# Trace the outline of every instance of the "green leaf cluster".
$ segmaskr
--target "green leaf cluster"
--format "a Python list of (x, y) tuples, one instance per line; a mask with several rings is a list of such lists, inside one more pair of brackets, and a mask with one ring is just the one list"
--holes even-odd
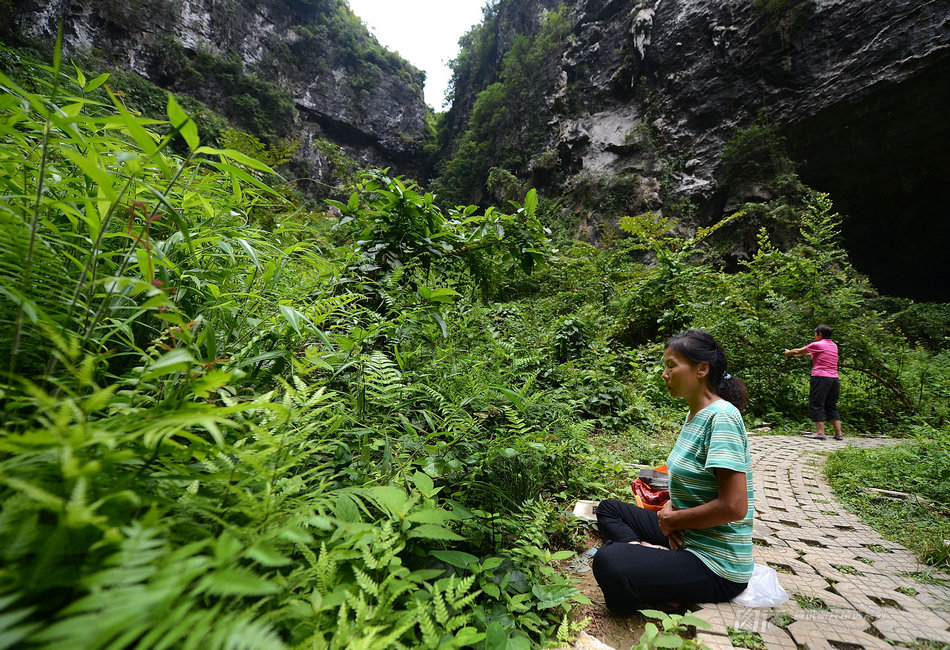
[(650, 622), (646, 624), (644, 632), (638, 644), (633, 646), (634, 650), (652, 650), (656, 648), (673, 648), (700, 649), (706, 647), (691, 638), (685, 638), (691, 626), (705, 628), (712, 627), (709, 623), (688, 613), (683, 615), (677, 614), (668, 614), (659, 610), (639, 610), (644, 616), (657, 620), (660, 625)]
[[(207, 147), (193, 116), (167, 95), (163, 121), (135, 115), (106, 85), (107, 76), (89, 79), (78, 68), (65, 75), (58, 60), (31, 90), (3, 75), (0, 218), (9, 237), (0, 242), (0, 314), (5, 373), (0, 395), (4, 416), (0, 441), (0, 595), (4, 638), (24, 647), (470, 647), (531, 647), (557, 636), (576, 591), (550, 564), (563, 555), (523, 541), (522, 509), (540, 487), (581, 477), (573, 459), (585, 444), (562, 412), (558, 423), (542, 428), (537, 394), (513, 385), (503, 373), (472, 374), (456, 383), (440, 381), (446, 365), (470, 361), (438, 343), (459, 335), (443, 316), (461, 317), (456, 305), (496, 277), (478, 270), (530, 266), (548, 257), (533, 191), (509, 214), (464, 208), (444, 214), (410, 182), (370, 174), (333, 235), (274, 188), (278, 179), (249, 139), (234, 138), (235, 148)], [(533, 469), (519, 496), (497, 482), (522, 465)], [(478, 571), (466, 572), (446, 559), (478, 556)], [(275, 228), (262, 230), (253, 216), (263, 209), (274, 215)], [(568, 529), (546, 506), (543, 528)], [(170, 144), (180, 140), (187, 152), (177, 155)]]
[[(452, 155), (442, 164), (436, 187), (447, 200), (457, 202), (482, 202), (492, 167), (502, 169), (519, 178), (530, 178), (529, 164), (536, 153), (546, 150), (547, 113), (537, 106), (545, 88), (551, 87), (554, 76), (560, 74), (559, 68), (551, 63), (561, 58), (554, 53), (565, 47), (570, 29), (565, 7), (545, 12), (540, 33), (530, 37), (519, 34), (506, 52), (498, 54), (493, 30), (497, 28), (497, 16), (488, 15), (485, 22), (463, 38), (462, 54), (453, 63), (453, 84), (457, 90), (466, 80), (471, 88), (471, 78), (488, 81), (478, 92), (466, 123), (459, 126), (448, 149)], [(491, 79), (484, 70), (503, 54), (501, 68), (496, 79)]]

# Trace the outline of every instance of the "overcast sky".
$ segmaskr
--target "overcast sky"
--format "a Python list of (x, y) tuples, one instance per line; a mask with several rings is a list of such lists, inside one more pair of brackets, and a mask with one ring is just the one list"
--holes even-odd
[(425, 101), (437, 111), (442, 111), (445, 93), (451, 74), (447, 63), (458, 55), (458, 39), (474, 25), (481, 22), (484, 0), (347, 0), (354, 13), (359, 16), (382, 45), (396, 52), (416, 67), (426, 72)]

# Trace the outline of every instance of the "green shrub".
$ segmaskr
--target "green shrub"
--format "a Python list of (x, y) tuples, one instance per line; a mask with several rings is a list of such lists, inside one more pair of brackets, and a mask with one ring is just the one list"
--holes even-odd
[(794, 164), (786, 153), (785, 141), (777, 132), (775, 128), (761, 117), (749, 127), (737, 129), (732, 139), (727, 142), (721, 158), (723, 176), (726, 183), (734, 183), (754, 181), (765, 182), (794, 171)]

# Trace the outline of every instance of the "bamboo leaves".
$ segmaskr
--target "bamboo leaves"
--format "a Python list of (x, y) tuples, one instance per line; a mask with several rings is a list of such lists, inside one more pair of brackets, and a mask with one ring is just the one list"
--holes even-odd
[(200, 145), (197, 126), (193, 121), (178, 104), (173, 95), (169, 93), (168, 97), (167, 114), (171, 125), (183, 138), (190, 149), (194, 152)]

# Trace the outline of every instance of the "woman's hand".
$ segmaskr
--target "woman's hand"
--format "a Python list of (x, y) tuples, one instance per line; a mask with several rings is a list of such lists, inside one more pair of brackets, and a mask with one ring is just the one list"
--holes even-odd
[(673, 524), (671, 520), (676, 512), (671, 501), (667, 501), (658, 513), (658, 524), (661, 531), (669, 540), (670, 548), (675, 550), (681, 548), (683, 544), (680, 534)]

